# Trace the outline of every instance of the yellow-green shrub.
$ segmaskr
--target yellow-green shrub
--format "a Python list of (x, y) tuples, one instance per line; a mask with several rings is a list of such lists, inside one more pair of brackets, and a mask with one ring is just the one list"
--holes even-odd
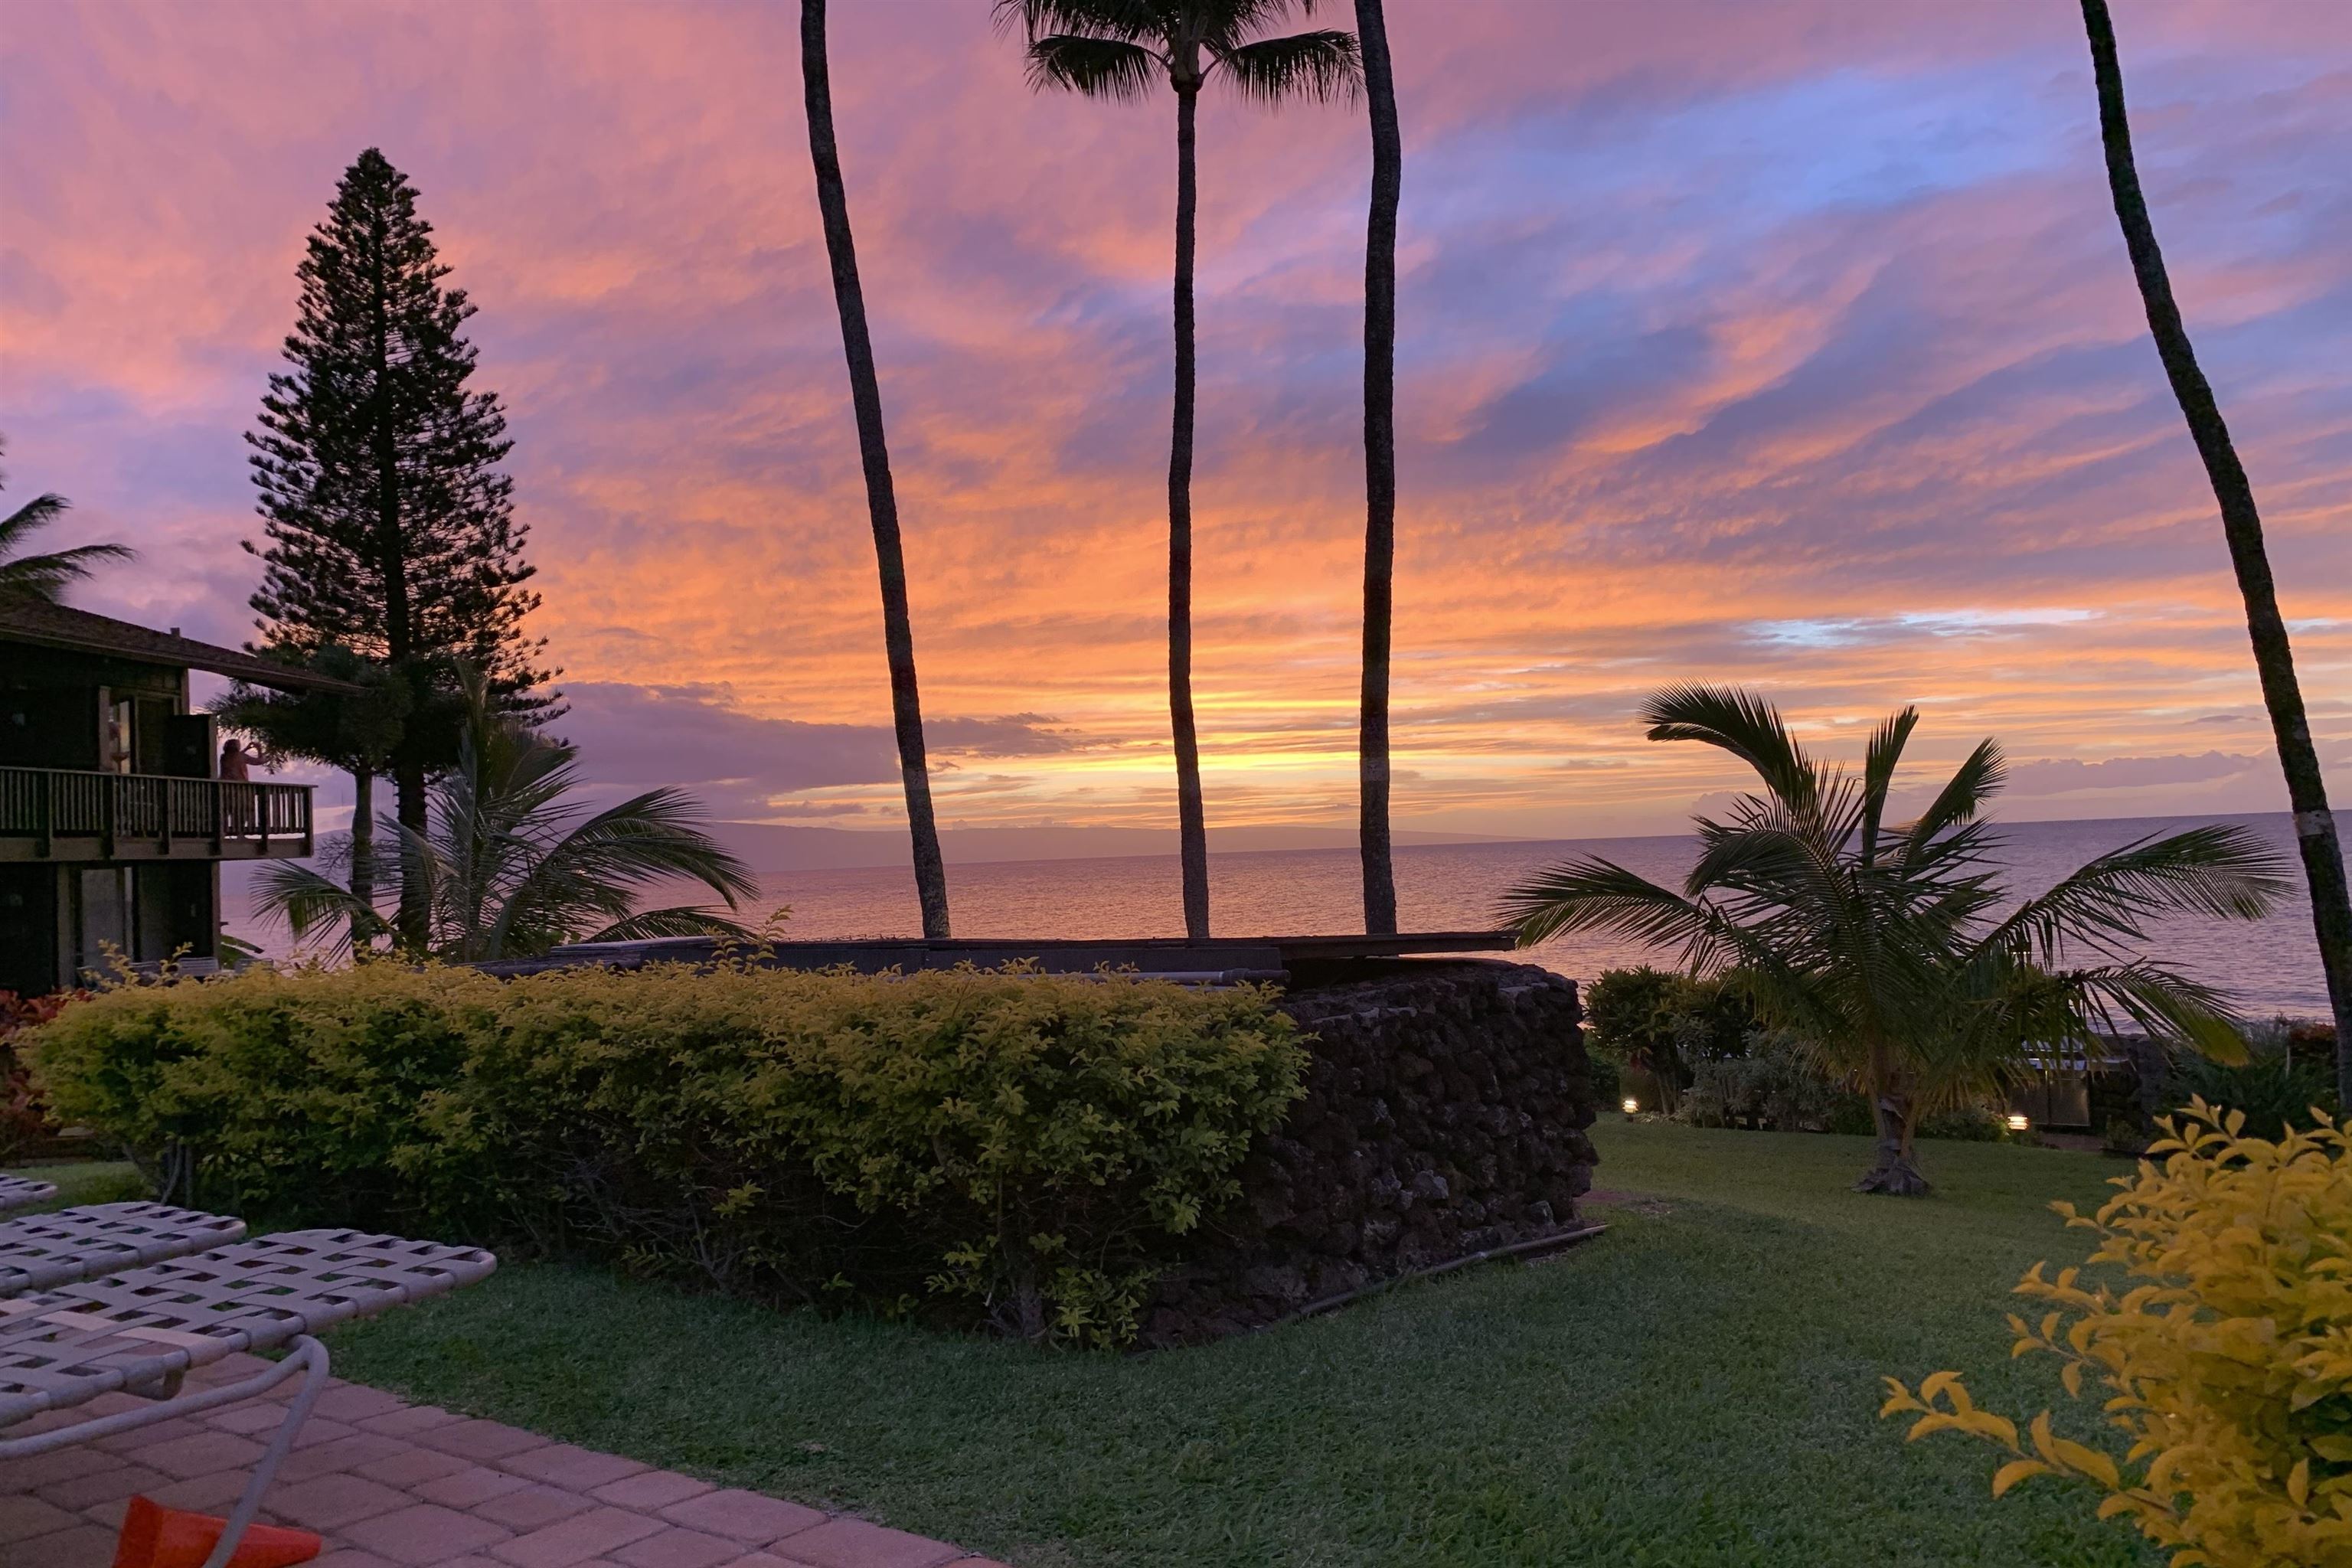
[(2033, 1323), (2012, 1314), (2013, 1354), (2055, 1353), (2068, 1394), (2084, 1398), (2086, 1377), (2105, 1391), (2106, 1422), (2130, 1440), (2124, 1460), (2054, 1435), (2048, 1411), (2035, 1416), (2022, 1443), (2012, 1421), (1976, 1407), (1955, 1373), (1936, 1373), (1915, 1393), (1892, 1377), (1883, 1415), (1916, 1413), (1910, 1438), (1951, 1429), (1992, 1441), (2014, 1454), (1993, 1476), (1995, 1496), (2037, 1474), (2085, 1479), (2105, 1493), (2099, 1516), (2128, 1518), (2150, 1541), (2173, 1549), (2172, 1567), (2259, 1568), (2352, 1565), (2352, 1138), (2327, 1120), (2273, 1142), (2242, 1136), (2243, 1118), (2196, 1100), (2093, 1219), (2053, 1206), (2101, 1239), (2089, 1262), (2123, 1268), (2130, 1283), (2121, 1293), (2069, 1268), (2050, 1281), (2038, 1263), (2016, 1289), (2053, 1308)]
[(501, 983), (467, 971), (373, 965), (336, 973), (250, 973), (194, 985), (125, 987), (76, 1006), (41, 1033), (37, 1068), (60, 1112), (144, 1149), (186, 1144), (224, 1194), (271, 1212), (479, 1237), (527, 1235), (555, 1249), (615, 1252), (648, 1268), (695, 1271), (733, 1288), (975, 1316), (1027, 1337), (1112, 1342), (1129, 1334), (1145, 1286), (1202, 1215), (1235, 1193), (1235, 1167), (1297, 1097), (1306, 1056), (1264, 992), (1191, 990), (1164, 983), (955, 971), (879, 977), (735, 967), (564, 971)]
[(470, 969), (362, 965), (337, 973), (252, 969), (202, 984), (120, 984), (72, 1004), (35, 1033), (29, 1050), (37, 1079), (60, 1125), (91, 1127), (118, 1142), (152, 1174), (183, 1148), (198, 1157), (199, 1191), (173, 1195), (334, 1223), (446, 1230), (480, 1216), (455, 1217), (478, 1191), (482, 1173), (451, 1170), (447, 1152), (417, 1116), (425, 1099), (459, 1080), (500, 1007), (500, 984)]

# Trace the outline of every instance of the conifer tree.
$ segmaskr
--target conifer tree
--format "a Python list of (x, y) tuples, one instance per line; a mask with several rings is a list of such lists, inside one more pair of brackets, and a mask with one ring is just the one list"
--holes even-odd
[[(250, 601), (268, 644), (303, 653), (340, 644), (401, 674), (416, 690), (415, 715), (440, 710), (458, 661), (488, 672), (503, 710), (526, 717), (551, 717), (551, 672), (534, 666), (544, 644), (525, 638), (520, 621), (540, 601), (525, 585), (534, 571), (522, 558), (527, 529), (512, 518), (510, 479), (498, 468), (511, 447), (497, 394), (470, 388), (478, 353), (461, 331), (475, 309), (463, 289), (451, 288), (409, 181), (373, 147), (348, 169), (297, 270), (300, 291), (297, 326), (283, 346), (289, 370), (271, 376), (249, 458), (268, 544), (245, 546), (265, 562), (264, 582)], [(454, 763), (457, 738), (449, 726), (409, 722), (389, 759), (398, 821), (420, 833), (425, 828), (427, 775)], [(425, 910), (404, 889), (400, 924), (421, 928)]]

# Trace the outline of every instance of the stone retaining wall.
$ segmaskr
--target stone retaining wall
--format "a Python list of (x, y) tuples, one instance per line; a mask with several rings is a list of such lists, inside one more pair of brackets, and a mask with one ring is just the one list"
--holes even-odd
[(1308, 1304), (1457, 1258), (1559, 1233), (1575, 1224), (1575, 1201), (1589, 1188), (1595, 1154), (1585, 1132), (1599, 1108), (1583, 1044), (1575, 984), (1542, 969), (1498, 961), (1416, 961), (1388, 964), (1375, 978), (1294, 986), (1283, 1008), (1314, 1037), (1307, 1097), (1244, 1164), (1242, 1199), (1207, 1226), (1192, 1261), (1167, 1276), (1144, 1318), (1144, 1342), (1163, 1346), (1195, 1342), (1276, 1321)]

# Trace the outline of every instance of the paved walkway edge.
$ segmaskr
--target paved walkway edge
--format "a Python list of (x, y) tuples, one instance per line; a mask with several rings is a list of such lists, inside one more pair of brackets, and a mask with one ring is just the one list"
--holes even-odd
[[(409, 1403), (374, 1388), (331, 1379), (265, 1502), (265, 1519), (320, 1532), (328, 1542), (317, 1568), (1003, 1568), (947, 1543), (551, 1440), (522, 1429)], [(134, 1493), (170, 1506), (224, 1514), (238, 1494), (292, 1390), (291, 1380), (268, 1396), (0, 1466), (0, 1560), (13, 1568), (109, 1568), (122, 1510)], [(190, 1376), (191, 1389), (250, 1376), (262, 1363), (242, 1355)], [(66, 1415), (82, 1417), (142, 1402), (112, 1394)]]

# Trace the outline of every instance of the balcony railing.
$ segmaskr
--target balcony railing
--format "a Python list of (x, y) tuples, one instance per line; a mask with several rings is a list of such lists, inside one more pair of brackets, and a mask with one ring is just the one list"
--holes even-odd
[(312, 852), (312, 790), (306, 785), (110, 773), (0, 767), (0, 858), (232, 858), (305, 857)]

